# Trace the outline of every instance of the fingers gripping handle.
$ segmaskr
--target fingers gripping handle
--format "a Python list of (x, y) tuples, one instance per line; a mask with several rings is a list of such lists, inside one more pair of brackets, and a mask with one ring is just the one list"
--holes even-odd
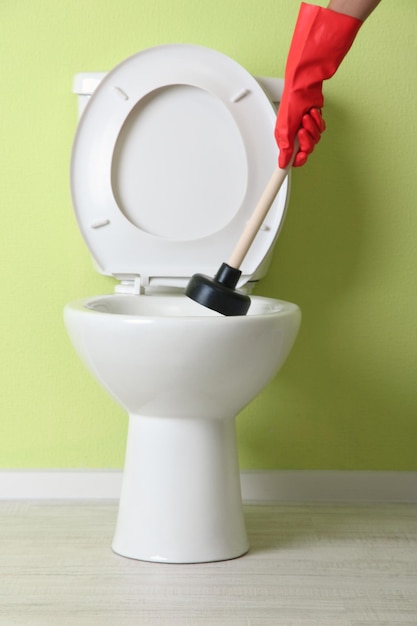
[(272, 175), (248, 222), (227, 263), (231, 267), (238, 269), (242, 263), (260, 228), (273, 202), (290, 170), (293, 160), (299, 147), (294, 146), (293, 158), (287, 168), (283, 169), (277, 168)]

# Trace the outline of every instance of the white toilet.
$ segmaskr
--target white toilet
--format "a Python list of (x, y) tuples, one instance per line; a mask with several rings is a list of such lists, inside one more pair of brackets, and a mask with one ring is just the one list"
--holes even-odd
[[(84, 74), (75, 78), (82, 113), (73, 148), (71, 186), (77, 221), (99, 272), (117, 278), (116, 294), (90, 297), (67, 305), (63, 316), (75, 349), (95, 377), (126, 410), (130, 419), (122, 490), (113, 548), (120, 555), (148, 561), (188, 563), (224, 560), (240, 556), (249, 549), (242, 509), (234, 418), (277, 373), (292, 348), (300, 323), (300, 310), (295, 304), (253, 295), (247, 316), (224, 317), (187, 298), (183, 292), (192, 274), (199, 272), (213, 276), (234, 247), (277, 162), (277, 150), (273, 133), (276, 114), (267, 90), (279, 90), (279, 81), (254, 78), (236, 62), (218, 52), (197, 46), (180, 44), (154, 47), (130, 57), (106, 75)], [(289, 192), (285, 181), (241, 268), (240, 289), (247, 290), (266, 273), (269, 257), (284, 218)]]

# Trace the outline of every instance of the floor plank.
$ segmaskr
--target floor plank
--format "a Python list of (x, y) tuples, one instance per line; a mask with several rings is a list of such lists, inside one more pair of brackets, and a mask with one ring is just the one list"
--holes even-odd
[(118, 505), (113, 502), (10, 502), (0, 502), (0, 626), (209, 626), (417, 626), (417, 505), (379, 505), (245, 506), (246, 520), (252, 548), (246, 556), (232, 561), (197, 565), (154, 564), (125, 559), (113, 553), (110, 547)]

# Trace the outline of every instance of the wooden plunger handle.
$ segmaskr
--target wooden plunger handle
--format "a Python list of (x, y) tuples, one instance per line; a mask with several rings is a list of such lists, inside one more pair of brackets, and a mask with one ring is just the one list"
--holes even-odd
[(273, 202), (290, 170), (293, 161), (298, 150), (298, 140), (294, 144), (293, 156), (288, 166), (284, 169), (277, 168), (271, 177), (248, 222), (227, 263), (231, 267), (239, 269), (263, 222)]

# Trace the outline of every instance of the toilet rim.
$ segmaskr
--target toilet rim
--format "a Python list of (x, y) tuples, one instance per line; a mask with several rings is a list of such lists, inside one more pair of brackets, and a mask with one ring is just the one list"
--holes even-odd
[[(239, 64), (217, 51), (188, 44), (170, 44), (145, 50), (125, 60), (105, 76), (93, 95), (80, 122), (73, 149), (71, 184), (75, 211), (84, 237), (100, 272), (120, 278), (133, 275), (149, 277), (179, 277), (185, 281), (196, 271), (211, 273), (231, 251), (276, 162), (277, 150), (273, 134), (276, 112), (259, 83)], [(142, 231), (127, 218), (115, 197), (112, 181), (113, 158), (121, 129), (139, 102), (161, 89), (178, 85), (195, 87), (213, 95), (230, 111), (243, 139), (248, 172), (242, 205), (232, 216), (227, 224), (205, 236), (201, 233), (184, 241), (177, 238), (164, 238)], [(288, 192), (287, 181), (268, 218), (268, 223), (255, 242), (242, 267), (244, 282), (251, 278), (272, 247), (284, 218)], [(159, 54), (166, 60), (168, 53), (171, 60), (163, 72), (147, 73), (144, 81), (129, 82), (138, 63)], [(116, 226), (124, 247), (120, 255), (111, 257), (110, 233)], [(118, 110), (106, 121), (106, 114), (95, 116), (101, 107), (106, 113), (107, 103)], [(203, 62), (214, 66), (212, 76), (200, 71)], [(228, 68), (224, 73), (219, 72), (219, 64)], [(161, 258), (166, 258), (170, 261), (162, 267)], [(81, 191), (78, 184), (81, 177), (84, 181)], [(190, 66), (190, 55), (197, 57)], [(143, 249), (143, 261), (137, 253)], [(253, 120), (253, 125), (248, 125), (248, 119)], [(235, 79), (230, 82), (230, 73)], [(260, 123), (262, 132), (257, 132)]]
[[(132, 323), (133, 321), (178, 323), (182, 320), (198, 323), (232, 324), (230, 323), (249, 324), (258, 319), (264, 319), (268, 317), (283, 317), (300, 315), (300, 307), (294, 303), (278, 299), (261, 296), (251, 296), (251, 306), (246, 316), (223, 316), (192, 301), (183, 294), (161, 294), (149, 296), (137, 296), (117, 294), (104, 294), (79, 299), (66, 304), (64, 311), (82, 315), (92, 315), (111, 319), (116, 323)], [(100, 306), (104, 307), (112, 305), (113, 310), (100, 310)], [(160, 311), (167, 310), (166, 314)]]

